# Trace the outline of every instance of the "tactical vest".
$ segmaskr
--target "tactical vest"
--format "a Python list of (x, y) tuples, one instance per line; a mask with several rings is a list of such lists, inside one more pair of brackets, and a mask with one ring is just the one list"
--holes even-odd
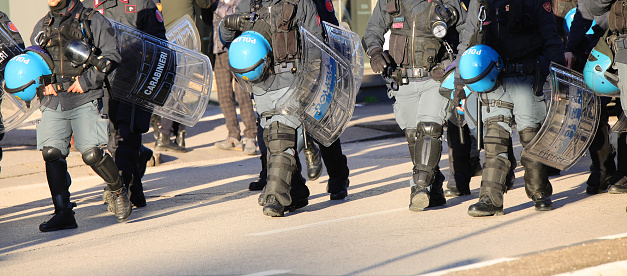
[(64, 47), (67, 42), (73, 39), (85, 40), (89, 45), (93, 45), (93, 38), (88, 22), (96, 11), (89, 8), (83, 8), (80, 10), (72, 10), (70, 14), (63, 18), (63, 21), (58, 28), (52, 26), (55, 19), (49, 12), (42, 22), (42, 34), (40, 42), (40, 46), (47, 50), (51, 57), (55, 65), (53, 72), (56, 75), (62, 77), (75, 77), (81, 75), (85, 68), (82, 66), (74, 67), (71, 62), (64, 53)]
[(298, 5), (298, 0), (280, 0), (273, 10), (271, 6), (262, 7), (261, 0), (251, 0), (251, 12), (258, 17), (252, 27), (252, 30), (258, 32), (264, 36), (272, 46), (273, 54), (273, 67), (274, 73), (291, 72), (295, 72), (297, 67), (296, 63), (300, 56), (301, 51), (298, 26), (295, 21)]
[(627, 33), (627, 1), (620, 0), (613, 3), (610, 10), (608, 16), (609, 30), (616, 34), (623, 34)]
[(390, 17), (388, 26), (391, 31), (389, 43), (390, 47), (390, 53), (394, 60), (400, 67), (425, 69), (429, 71), (442, 61), (446, 53), (442, 40), (435, 37), (430, 28), (430, 20), (434, 11), (435, 5), (432, 0), (426, 9), (422, 12), (418, 14), (411, 13), (405, 6), (402, 0), (387, 0), (387, 11)]
[(541, 53), (543, 42), (542, 38), (536, 31), (537, 26), (530, 14), (526, 14), (524, 8), (524, 2), (527, 0), (514, 0), (510, 1), (489, 1), (493, 3), (489, 8), (485, 19), (483, 39), (484, 43), (491, 47), (498, 52), (506, 63), (518, 63), (536, 59)]

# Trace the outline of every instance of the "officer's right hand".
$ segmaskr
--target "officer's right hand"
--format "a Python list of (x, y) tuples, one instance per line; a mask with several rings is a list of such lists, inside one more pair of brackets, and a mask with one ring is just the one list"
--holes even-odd
[(572, 63), (573, 59), (573, 53), (571, 52), (565, 52), (564, 55), (565, 55), (566, 63), (568, 68), (571, 68)]
[(248, 13), (235, 13), (237, 14), (232, 14), (228, 15), (223, 18), (223, 24), (225, 28), (236, 31), (244, 31), (248, 30), (252, 27), (252, 23), (250, 19), (252, 14)]
[(382, 48), (375, 48), (371, 53), (370, 58), (370, 62), (372, 70), (376, 73), (381, 73), (385, 69), (392, 65), (392, 59), (388, 52), (384, 52)]
[(52, 84), (49, 84), (44, 87), (44, 91), (43, 95), (52, 95), (57, 96), (57, 94)]

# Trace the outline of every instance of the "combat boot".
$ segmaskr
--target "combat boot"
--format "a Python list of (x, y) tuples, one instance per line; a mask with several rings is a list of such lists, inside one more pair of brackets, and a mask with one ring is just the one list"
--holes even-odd
[(446, 200), (442, 186), (445, 179), (445, 177), (440, 171), (437, 167), (436, 173), (431, 185), (431, 190), (429, 193), (429, 203), (428, 207), (432, 207), (441, 206), (446, 204)]
[[(552, 203), (550, 197), (552, 194), (552, 186), (548, 179), (548, 174), (547, 169), (550, 168), (541, 163), (525, 157), (521, 157), (521, 163), (524, 168), (524, 174), (525, 190), (527, 195), (534, 203), (536, 211), (547, 211), (552, 210)], [(533, 139), (539, 128), (525, 128), (519, 132), (519, 137), (524, 148)]]
[(468, 215), (475, 217), (498, 215), (503, 215), (503, 196), (506, 190), (505, 181), (510, 168), (510, 161), (500, 155), (495, 157), (486, 157), (483, 169), (483, 173), (479, 197), (479, 201), (468, 208)]
[(335, 177), (330, 177), (328, 181), (327, 188), (327, 192), (330, 193), (330, 200), (340, 200), (346, 198), (348, 194), (347, 189), (350, 183), (349, 179), (347, 178)]
[(620, 194), (627, 193), (627, 176), (625, 176), (621, 173), (618, 172), (614, 174), (609, 182), (613, 184), (609, 187), (609, 188), (608, 192), (612, 194)]
[[(306, 146), (303, 150), (305, 156), (307, 171), (307, 175), (309, 180), (314, 180), (318, 179), (321, 174), (322, 170), (322, 163), (320, 151), (316, 145), (311, 137), (306, 137)], [(303, 134), (306, 135), (308, 134)]]
[(65, 198), (61, 195), (57, 195), (53, 198), (53, 202), (55, 209), (55, 215), (49, 220), (39, 225), (39, 230), (42, 232), (46, 232), (77, 228), (78, 226), (75, 219), (73, 209), (73, 204), (68, 201), (70, 200)]
[(129, 218), (132, 211), (130, 199), (129, 198), (128, 189), (122, 185), (119, 189), (111, 191), (111, 200), (113, 207), (114, 212), (117, 220), (120, 222), (126, 221)]
[(285, 208), (282, 204), (278, 202), (274, 195), (270, 195), (266, 197), (263, 207), (263, 214), (267, 216), (276, 217), (283, 217), (284, 215)]
[(182, 153), (186, 152), (186, 149), (179, 146), (171, 141), (169, 135), (164, 134), (160, 129), (158, 132), (158, 138), (155, 143), (155, 150), (160, 151), (172, 151)]
[(292, 199), (292, 203), (284, 208), (291, 212), (304, 207), (308, 205), (308, 199), (310, 192), (306, 184), (306, 180), (299, 174), (297, 173), (293, 175), (292, 182), (292, 186), (290, 190), (290, 195)]
[(179, 130), (176, 136), (175, 141), (176, 145), (177, 145), (181, 148), (185, 150), (186, 146), (185, 142), (186, 130)]

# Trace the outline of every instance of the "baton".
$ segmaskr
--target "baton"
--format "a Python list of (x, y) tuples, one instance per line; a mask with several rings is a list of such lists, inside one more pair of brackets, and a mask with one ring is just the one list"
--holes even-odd
[(482, 110), (481, 101), (479, 95), (477, 95), (477, 104), (478, 108), (477, 115), (477, 148), (480, 152), (481, 149), (482, 139), (482, 129), (483, 125), (482, 120)]

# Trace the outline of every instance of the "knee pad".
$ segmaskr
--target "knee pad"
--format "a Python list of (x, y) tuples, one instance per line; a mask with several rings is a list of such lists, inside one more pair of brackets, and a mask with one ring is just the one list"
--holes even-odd
[(535, 137), (539, 130), (539, 128), (533, 128), (529, 127), (519, 131), (519, 135), (520, 141), (524, 148), (525, 147), (526, 147), (529, 142)]
[(90, 166), (94, 166), (100, 162), (103, 158), (104, 154), (103, 150), (99, 147), (95, 147), (89, 149), (82, 153), (82, 158), (85, 163), (86, 164)]
[(48, 146), (44, 147), (43, 146), (42, 153), (44, 161), (48, 162), (52, 162), (64, 157), (66, 157), (60, 152), (62, 151), (58, 149), (53, 147), (46, 147)]
[(509, 143), (510, 139), (510, 133), (504, 128), (496, 122), (488, 122), (485, 126), (484, 146), (486, 154), (486, 157), (495, 157), (499, 155), (506, 156), (508, 152)]
[(266, 145), (271, 155), (272, 154), (276, 154), (284, 152), (290, 148), (295, 148), (297, 139), (296, 130), (286, 125), (279, 122), (272, 122), (268, 127), (264, 129), (264, 140), (266, 141)]
[(439, 138), (442, 134), (443, 130), (442, 125), (434, 122), (419, 122), (417, 126), (417, 132), (418, 132), (420, 136), (426, 136), (430, 137)]

